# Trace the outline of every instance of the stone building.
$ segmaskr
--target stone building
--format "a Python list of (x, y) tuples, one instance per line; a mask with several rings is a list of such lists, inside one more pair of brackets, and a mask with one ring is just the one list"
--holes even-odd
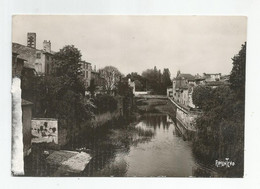
[(195, 108), (195, 106), (192, 101), (192, 96), (193, 88), (196, 84), (196, 81), (194, 76), (190, 74), (183, 74), (178, 71), (176, 78), (173, 79), (173, 85), (172, 90), (173, 98), (175, 102), (179, 103), (188, 107)]
[(28, 65), (36, 71), (38, 75), (43, 75), (50, 74), (53, 66), (53, 56), (55, 52), (51, 51), (51, 42), (46, 40), (43, 41), (43, 49), (41, 50), (36, 48), (36, 34), (34, 33), (28, 33), (27, 38), (27, 46), (13, 42), (12, 45), (12, 52), (18, 54), (19, 54), (19, 58), (26, 60)]
[(84, 82), (86, 89), (90, 86), (91, 76), (92, 66), (91, 68), (91, 63), (85, 61), (81, 61), (80, 63), (81, 65), (83, 77)]

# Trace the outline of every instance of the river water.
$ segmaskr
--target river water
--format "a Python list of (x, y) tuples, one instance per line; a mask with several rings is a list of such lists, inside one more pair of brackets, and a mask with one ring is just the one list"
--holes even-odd
[(137, 176), (145, 177), (156, 176), (162, 177), (166, 176), (171, 177), (181, 177), (198, 176), (193, 172), (204, 167), (197, 163), (192, 152), (192, 145), (190, 141), (185, 141), (178, 131), (174, 122), (170, 119), (168, 115), (162, 114), (148, 114), (143, 116), (141, 120), (130, 126), (121, 129), (115, 128), (111, 129), (101, 130), (91, 133), (92, 139), (87, 141), (86, 147), (92, 150), (92, 159), (81, 176), (128, 176), (132, 177)]

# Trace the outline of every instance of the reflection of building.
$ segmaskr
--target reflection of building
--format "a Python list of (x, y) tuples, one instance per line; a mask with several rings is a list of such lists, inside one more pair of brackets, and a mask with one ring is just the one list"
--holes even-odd
[(90, 86), (91, 76), (91, 72), (92, 68), (91, 67), (91, 63), (84, 61), (79, 62), (81, 63), (81, 65), (83, 77), (84, 82), (86, 89)]
[(19, 54), (19, 58), (26, 60), (28, 65), (32, 68), (34, 68), (39, 75), (43, 75), (48, 74), (51, 72), (53, 65), (53, 57), (54, 53), (51, 49), (51, 42), (46, 40), (44, 40), (43, 45), (43, 50), (40, 50), (36, 48), (36, 34), (34, 33), (28, 33), (27, 40), (27, 46), (20, 44), (16, 43), (12, 43), (12, 52), (18, 54)]

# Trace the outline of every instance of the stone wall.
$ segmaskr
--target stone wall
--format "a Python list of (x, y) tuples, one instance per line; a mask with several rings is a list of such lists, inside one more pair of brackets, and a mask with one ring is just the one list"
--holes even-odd
[(31, 138), (32, 140), (31, 132), (31, 128), (32, 110), (32, 103), (30, 103), (27, 101), (23, 100), (22, 105), (22, 115), (23, 133), (23, 148), (24, 156), (25, 156), (29, 155), (31, 148)]

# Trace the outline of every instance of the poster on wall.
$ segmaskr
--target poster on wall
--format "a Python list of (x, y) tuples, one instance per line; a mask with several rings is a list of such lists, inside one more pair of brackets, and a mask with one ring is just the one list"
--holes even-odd
[(49, 143), (53, 142), (56, 144), (58, 144), (58, 123), (57, 119), (45, 118), (41, 119), (32, 119), (31, 121), (32, 131), (31, 129), (32, 139), (32, 143), (45, 143), (43, 142)]

